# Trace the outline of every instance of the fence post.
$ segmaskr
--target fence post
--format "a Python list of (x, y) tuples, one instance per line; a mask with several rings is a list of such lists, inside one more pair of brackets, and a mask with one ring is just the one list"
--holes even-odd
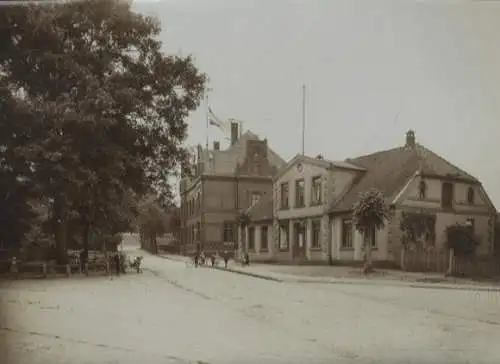
[(454, 251), (453, 249), (449, 249), (449, 256), (448, 263), (448, 267), (446, 275), (450, 276), (451, 274), (452, 276), (454, 269), (453, 268), (454, 260)]
[(47, 276), (47, 264), (45, 261), (42, 265), (42, 270), (44, 278), (48, 277)]

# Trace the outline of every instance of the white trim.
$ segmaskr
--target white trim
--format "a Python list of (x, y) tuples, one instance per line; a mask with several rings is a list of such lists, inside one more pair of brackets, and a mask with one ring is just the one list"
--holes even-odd
[(402, 198), (404, 193), (407, 192), (407, 191), (411, 184), (416, 178), (420, 176), (419, 170), (418, 172), (417, 170), (404, 186), (396, 196), (391, 203), (392, 204), (397, 204), (401, 198)]

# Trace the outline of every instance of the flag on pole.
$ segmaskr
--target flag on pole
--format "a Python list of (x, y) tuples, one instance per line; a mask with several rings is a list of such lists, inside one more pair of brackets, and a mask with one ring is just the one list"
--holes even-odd
[(227, 121), (224, 121), (218, 118), (213, 112), (210, 106), (208, 108), (208, 117), (209, 125), (215, 126), (222, 130), (223, 132), (227, 133), (229, 128), (229, 125)]

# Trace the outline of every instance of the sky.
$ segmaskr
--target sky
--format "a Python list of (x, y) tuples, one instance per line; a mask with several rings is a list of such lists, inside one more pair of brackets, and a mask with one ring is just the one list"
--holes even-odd
[[(245, 128), (268, 140), (269, 146), (287, 160), (302, 151), (302, 85), (306, 85), (306, 112), (305, 153), (312, 156), (320, 154), (329, 159), (339, 160), (404, 145), (405, 133), (410, 129), (415, 130), (417, 141), (481, 180), (496, 206), (500, 209), (500, 162), (494, 157), (500, 153), (500, 1), (448, 0), (209, 0), (143, 0), (134, 2), (134, 10), (158, 17), (162, 24), (161, 38), (166, 53), (194, 56), (196, 66), (210, 77), (209, 105), (220, 119), (234, 118), (243, 121)], [(190, 144), (205, 144), (207, 136), (206, 119), (206, 104), (202, 104), (188, 119)], [(224, 135), (212, 126), (209, 133), (210, 145), (215, 140), (224, 141)]]

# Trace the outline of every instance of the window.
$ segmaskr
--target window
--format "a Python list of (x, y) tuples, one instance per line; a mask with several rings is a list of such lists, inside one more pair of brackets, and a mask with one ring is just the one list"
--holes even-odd
[(281, 225), (280, 229), (279, 240), (279, 244), (280, 250), (287, 250), (289, 246), (289, 228), (286, 222), (285, 224)]
[(344, 219), (342, 222), (342, 248), (353, 248), (353, 229), (352, 220), (350, 219)]
[(419, 197), (420, 199), (424, 199), (426, 198), (427, 186), (426, 182), (422, 178), (419, 183)]
[(321, 176), (317, 176), (312, 178), (311, 204), (313, 205), (317, 205), (321, 204), (322, 196), (322, 183)]
[(442, 200), (441, 203), (443, 208), (451, 208), (453, 205), (453, 184), (450, 182), (443, 182), (442, 185), (442, 197), (441, 195)]
[(473, 205), (474, 203), (474, 191), (473, 187), (469, 187), (467, 191), (467, 203)]
[(259, 202), (261, 196), (260, 193), (256, 192), (253, 192), (251, 196), (251, 206), (255, 205), (256, 204)]
[(286, 183), (282, 183), (280, 186), (280, 190), (281, 206), (282, 209), (286, 209), (289, 208), (289, 184), (287, 181)]
[(254, 251), (255, 249), (255, 228), (253, 227), (248, 227), (248, 250), (250, 251)]
[(234, 242), (234, 223), (230, 222), (224, 222), (223, 231), (223, 242)]
[(261, 243), (260, 250), (267, 251), (268, 249), (268, 226), (262, 226), (260, 231), (261, 233)]
[(311, 249), (319, 249), (321, 246), (321, 221), (319, 220), (312, 220), (311, 229)]
[(304, 181), (305, 180), (301, 179), (295, 182), (295, 207), (303, 207), (305, 206), (304, 195)]

